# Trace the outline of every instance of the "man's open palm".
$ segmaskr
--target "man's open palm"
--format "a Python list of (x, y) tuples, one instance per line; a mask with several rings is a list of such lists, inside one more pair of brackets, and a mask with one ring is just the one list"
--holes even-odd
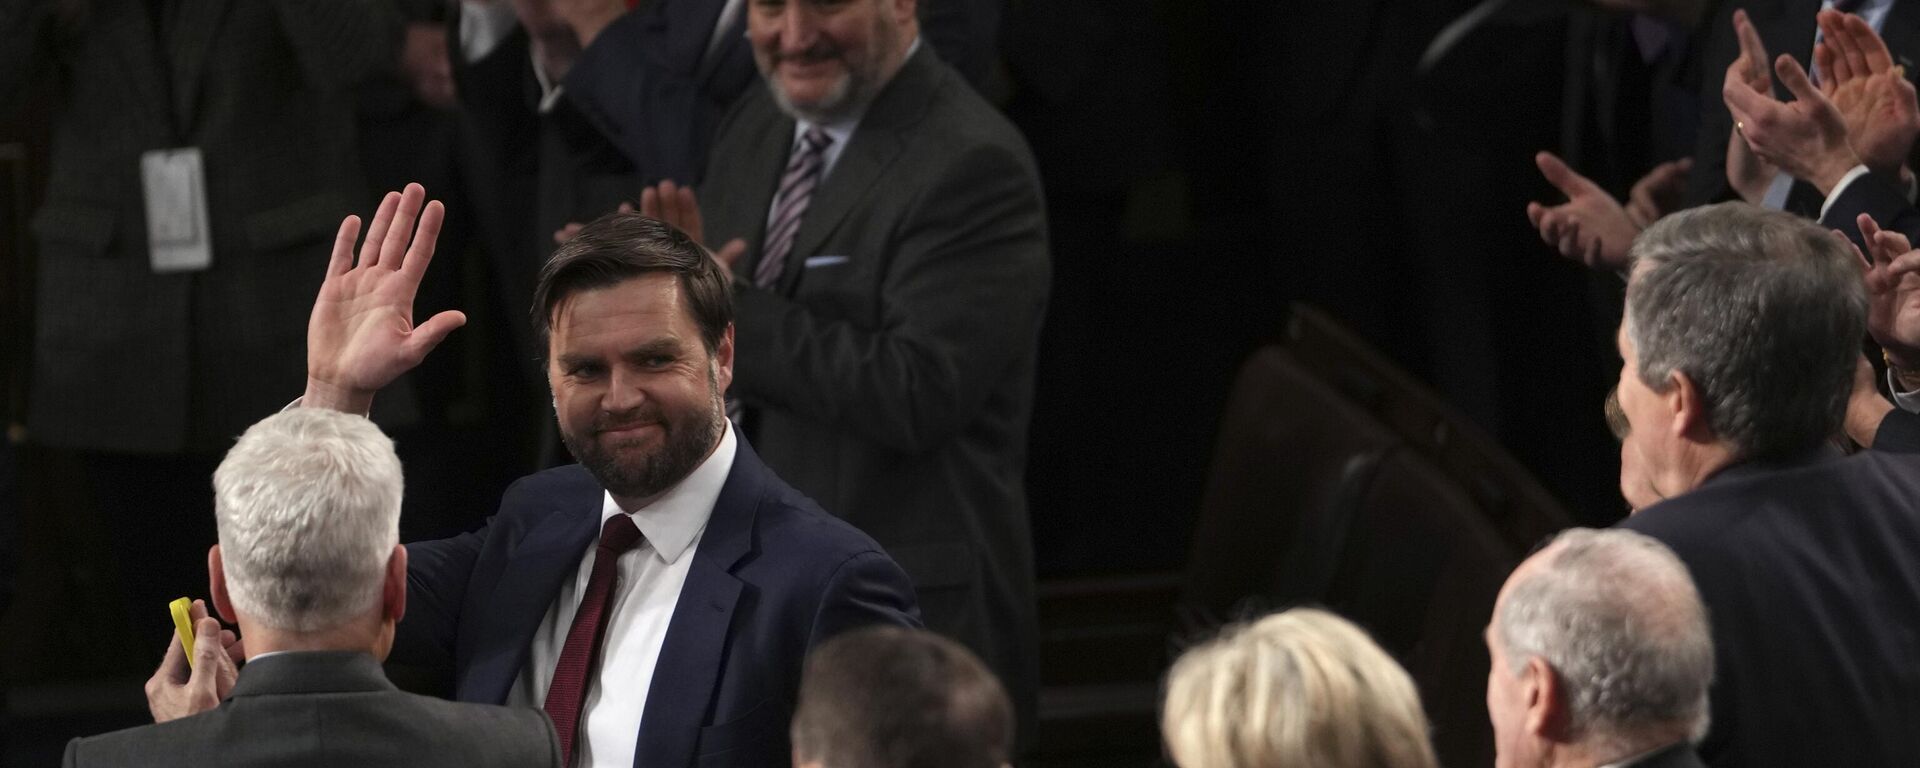
[(413, 302), (424, 271), (431, 260), (445, 210), (438, 201), (424, 203), (425, 189), (411, 183), (403, 193), (389, 193), (378, 208), (355, 263), (354, 246), (361, 222), (356, 215), (342, 221), (323, 284), (310, 317), (308, 336), (308, 387), (304, 405), (365, 413), (374, 393), (414, 367), (453, 330), (466, 322), (460, 311), (441, 312), (416, 327), (413, 322)]

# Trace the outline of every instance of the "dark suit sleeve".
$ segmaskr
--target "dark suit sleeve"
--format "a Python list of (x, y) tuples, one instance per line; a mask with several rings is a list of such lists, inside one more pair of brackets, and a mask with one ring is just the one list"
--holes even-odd
[(715, 65), (716, 73), (703, 81), (699, 75), (713, 25), (687, 24), (685, 16), (665, 15), (657, 5), (645, 11), (628, 13), (615, 20), (578, 56), (564, 79), (566, 97), (598, 132), (621, 150), (642, 174), (641, 182), (650, 185), (667, 178), (683, 184), (698, 183), (720, 115), (749, 82), (748, 48), (742, 40), (723, 37), (718, 55), (729, 60)]
[(79, 765), (78, 756), (78, 752), (81, 740), (80, 738), (73, 738), (67, 743), (63, 759), (63, 765), (66, 768), (74, 768)]
[(1911, 240), (1920, 241), (1920, 210), (1908, 201), (1903, 191), (1894, 183), (1870, 173), (1858, 177), (1844, 187), (1829, 203), (1821, 221), (1823, 226), (1841, 231), (1861, 249), (1866, 247), (1857, 226), (1857, 217), (1863, 213), (1870, 215), (1881, 228), (1901, 233)]
[(1885, 416), (1876, 432), (1872, 449), (1878, 451), (1905, 453), (1920, 453), (1920, 415), (1896, 408)]
[(809, 642), (810, 649), (844, 631), (871, 625), (890, 625), (918, 628), (922, 626), (912, 585), (904, 571), (883, 553), (869, 551), (858, 554), (844, 562), (828, 581), (814, 619)]
[(748, 405), (773, 406), (820, 423), (839, 425), (853, 433), (905, 453), (920, 453), (940, 446), (979, 415), (991, 390), (1035, 340), (1044, 309), (1050, 270), (1039, 183), (1015, 146), (980, 144), (956, 154), (904, 216), (881, 290), (879, 322), (872, 331), (841, 319), (821, 317), (786, 297), (737, 282), (736, 390)]
[(372, 75), (393, 69), (398, 58), (404, 25), (400, 13), (390, 0), (275, 0), (275, 8), (281, 23), (281, 30), (292, 47), (305, 80), (319, 90), (342, 90), (355, 86)]
[(484, 525), (480, 530), (450, 538), (407, 545), (408, 559), (408, 583), (406, 612), (397, 629), (390, 662), (432, 668), (447, 666), (451, 663), (465, 592), (487, 531)]

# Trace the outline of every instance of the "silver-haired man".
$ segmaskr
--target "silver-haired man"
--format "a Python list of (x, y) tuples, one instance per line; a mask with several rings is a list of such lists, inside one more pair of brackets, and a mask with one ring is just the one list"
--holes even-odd
[(1808, 220), (1735, 202), (1685, 211), (1659, 221), (1636, 239), (1619, 344), (1623, 361), (1617, 400), (1627, 422), (1622, 447), (1622, 491), (1638, 512), (1622, 525), (1662, 540), (1687, 566), (1712, 616), (1717, 663), (1712, 729), (1698, 749), (1713, 766), (1920, 765), (1920, 666), (1914, 662), (1920, 627), (1920, 457), (1872, 452), (1843, 457), (1830, 440), (1839, 433), (1868, 317), (1861, 258), (1848, 243)]
[(1645, 768), (1697, 768), (1701, 764), (1690, 743), (1707, 728), (1714, 653), (1707, 615), (1686, 568), (1668, 548), (1648, 536), (1625, 530), (1571, 529), (1517, 567), (1503, 588), (1485, 636), (1492, 660), (1486, 697), (1495, 732), (1498, 768), (1562, 768), (1606, 766)]
[(196, 640), (191, 667), (178, 637), (146, 690), (157, 724), (70, 742), (65, 765), (230, 766), (444, 765), (449, 766), (559, 766), (559, 745), (547, 717), (534, 710), (450, 702), (399, 692), (380, 669), (405, 609), (407, 551), (397, 541), (403, 477), (391, 441), (365, 418), (322, 409), (293, 409), (258, 422), (231, 449), (213, 477), (219, 542), (207, 555), (212, 603), (243, 630), (247, 665), (236, 673), (230, 653), (240, 648), (195, 601)]

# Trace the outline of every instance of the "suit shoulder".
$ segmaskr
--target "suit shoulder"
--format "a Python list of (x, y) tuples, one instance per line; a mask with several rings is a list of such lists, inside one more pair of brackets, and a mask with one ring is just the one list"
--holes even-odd
[(194, 764), (199, 761), (193, 753), (205, 741), (203, 737), (207, 726), (226, 715), (220, 708), (167, 722), (136, 726), (103, 734), (70, 740), (67, 750), (67, 765), (79, 766), (92, 765), (111, 766), (140, 765)]
[(416, 712), (412, 719), (417, 722), (423, 732), (431, 734), (438, 750), (465, 755), (458, 763), (470, 765), (535, 766), (550, 765), (557, 762), (557, 746), (552, 725), (544, 713), (530, 708), (448, 701), (409, 693), (395, 693), (406, 707)]
[(835, 567), (846, 560), (863, 553), (884, 553), (879, 544), (869, 536), (849, 523), (827, 512), (811, 499), (790, 488), (784, 493), (771, 495), (763, 501), (760, 513), (763, 549), (809, 553), (824, 563), (829, 562)]
[(601, 490), (598, 483), (584, 467), (578, 464), (572, 464), (541, 471), (518, 479), (509, 486), (503, 495), (502, 506), (507, 507), (510, 502), (522, 502), (538, 499), (597, 492)]

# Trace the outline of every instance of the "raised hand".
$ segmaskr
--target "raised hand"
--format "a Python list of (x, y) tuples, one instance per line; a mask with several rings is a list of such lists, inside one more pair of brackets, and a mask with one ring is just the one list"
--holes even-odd
[(1920, 132), (1920, 106), (1902, 68), (1895, 65), (1884, 41), (1858, 16), (1825, 9), (1817, 17), (1823, 38), (1815, 48), (1815, 60), (1821, 74), (1820, 90), (1834, 105), (1846, 122), (1848, 139), (1855, 152), (1870, 169), (1891, 179), (1896, 178)]
[[(1732, 17), (1741, 54), (1729, 65), (1723, 84), (1723, 99), (1726, 89), (1738, 87), (1771, 99), (1773, 84), (1765, 46), (1744, 10), (1737, 8)], [(1780, 172), (1779, 168), (1755, 154), (1743, 133), (1742, 126), (1737, 120), (1728, 141), (1725, 160), (1729, 185), (1742, 199), (1751, 204), (1760, 204), (1773, 180)]]
[(1755, 93), (1730, 72), (1723, 86), (1723, 98), (1749, 147), (1760, 158), (1827, 193), (1861, 160), (1849, 144), (1846, 122), (1832, 102), (1813, 86), (1804, 69), (1789, 56), (1781, 55), (1775, 62), (1775, 72), (1796, 100), (1783, 103), (1766, 94)]
[(151, 713), (157, 723), (185, 717), (215, 708), (229, 693), (237, 680), (237, 661), (231, 653), (239, 644), (233, 633), (222, 629), (218, 621), (208, 615), (204, 601), (194, 600), (190, 612), (195, 632), (194, 657), (190, 666), (179, 636), (173, 636), (160, 666), (144, 686)]
[(1898, 232), (1882, 230), (1870, 216), (1863, 214), (1856, 220), (1868, 249), (1865, 277), (1869, 301), (1868, 329), (1871, 335), (1886, 353), (1889, 363), (1906, 373), (1920, 372), (1920, 251), (1914, 250), (1906, 237)]
[(708, 249), (730, 277), (746, 250), (746, 241), (737, 238), (728, 242), (717, 251), (712, 250), (705, 239), (703, 219), (694, 191), (691, 187), (680, 186), (669, 180), (643, 190), (640, 202), (640, 211), (643, 215), (660, 220), (684, 232)]
[(388, 193), (377, 210), (355, 264), (353, 248), (361, 226), (358, 216), (347, 216), (341, 225), (323, 284), (310, 317), (308, 336), (308, 384), (302, 405), (365, 414), (375, 393), (416, 365), (453, 330), (466, 322), (463, 312), (445, 311), (414, 327), (411, 308), (422, 276), (432, 257), (445, 210), (437, 200), (421, 205), (426, 193), (419, 184), (409, 184), (403, 193)]
[(1568, 197), (1568, 203), (1549, 207), (1536, 202), (1527, 205), (1528, 218), (1546, 243), (1556, 248), (1562, 255), (1582, 262), (1591, 267), (1621, 270), (1628, 264), (1628, 249), (1641, 228), (1620, 203), (1595, 183), (1575, 172), (1549, 151), (1536, 154), (1536, 163), (1549, 182)]

